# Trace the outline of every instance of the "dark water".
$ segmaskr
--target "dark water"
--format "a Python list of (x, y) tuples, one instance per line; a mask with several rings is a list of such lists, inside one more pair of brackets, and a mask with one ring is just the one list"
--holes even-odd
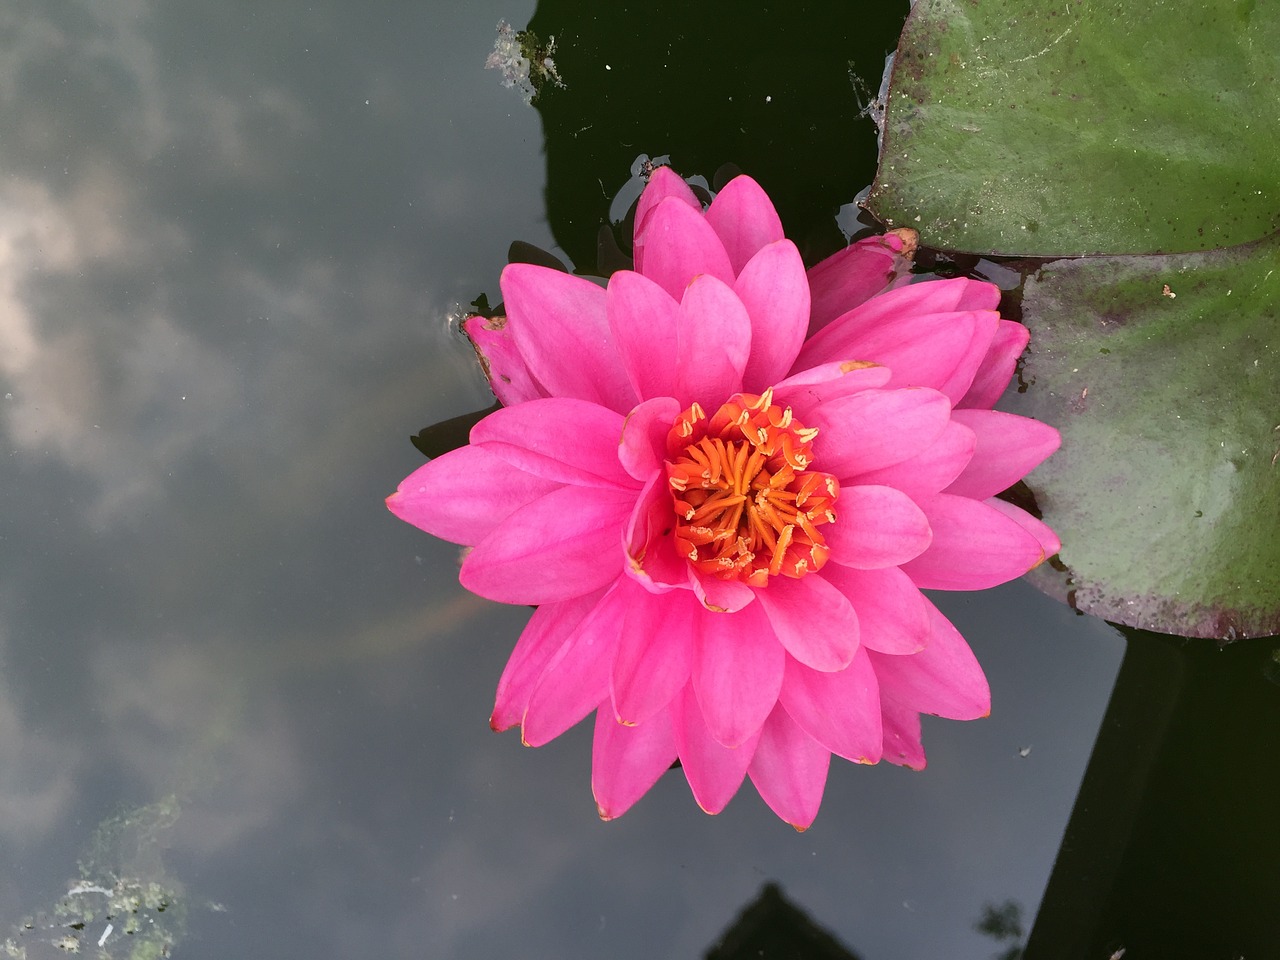
[[(619, 822), (599, 823), (589, 789), (590, 731), (584, 727), (535, 752), (486, 727), (494, 683), (528, 612), (475, 600), (455, 584), (456, 550), (391, 518), (381, 500), (422, 459), (407, 438), (424, 425), (488, 405), (489, 391), (448, 317), (482, 291), (494, 297), (509, 241), (521, 238), (583, 261), (636, 156), (669, 154), (693, 174), (732, 160), (762, 180), (811, 254), (843, 242), (833, 217), (870, 179), (876, 147), (848, 76), (852, 68), (874, 90), (906, 9), (876, 10), (877, 23), (846, 24), (850, 54), (823, 31), (778, 30), (768, 50), (728, 34), (710, 77), (779, 111), (736, 114), (713, 81), (637, 120), (635, 98), (666, 98), (657, 61), (635, 62), (643, 30), (596, 24), (595, 14), (543, 7), (569, 97), (536, 111), (483, 66), (501, 17), (523, 28), (532, 4), (71, 2), (20, 0), (0, 13), (0, 437), (0, 563), (0, 935), (32, 958), (64, 955), (51, 941), (73, 935), (91, 956), (100, 937), (113, 958), (168, 942), (172, 957), (699, 958), (768, 881), (862, 958), (988, 958), (1008, 946), (974, 929), (986, 908), (1015, 901), (1028, 928), (1045, 889), (1126, 645), (1117, 630), (1074, 613), (1023, 584), (938, 601), (976, 649), (993, 684), (993, 717), (969, 724), (926, 720), (927, 772), (834, 763), (819, 820), (802, 836), (780, 823), (747, 786), (720, 817), (702, 815), (679, 776), (668, 776)], [(786, 78), (822, 72), (830, 74), (820, 106), (790, 96)], [(666, 18), (673, 63), (694, 26)], [(614, 89), (589, 69), (601, 59), (623, 78)], [(94, 883), (138, 902), (110, 908)]]

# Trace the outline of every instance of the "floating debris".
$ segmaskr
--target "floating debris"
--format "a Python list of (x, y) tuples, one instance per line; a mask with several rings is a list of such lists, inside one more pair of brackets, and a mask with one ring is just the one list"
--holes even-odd
[(160, 859), (165, 839), (180, 813), (180, 803), (172, 796), (107, 819), (97, 827), (84, 858), (79, 864), (78, 877), (70, 882), (64, 895), (49, 909), (30, 914), (14, 925), (7, 940), (0, 942), (0, 958), (7, 960), (46, 960), (70, 954), (88, 953), (101, 960), (161, 960), (168, 957), (186, 933), (186, 898), (179, 883), (168, 876)]
[(485, 68), (499, 70), (502, 75), (502, 86), (518, 90), (526, 104), (533, 104), (546, 83), (559, 88), (565, 86), (558, 72), (552, 55), (555, 49), (555, 38), (551, 37), (544, 45), (531, 30), (516, 31), (503, 19), (497, 24), (497, 37), (492, 51), (486, 60)]

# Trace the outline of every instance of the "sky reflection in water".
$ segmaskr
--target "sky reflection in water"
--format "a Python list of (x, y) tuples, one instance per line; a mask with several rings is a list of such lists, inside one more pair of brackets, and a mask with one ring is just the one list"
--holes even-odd
[(822, 815), (805, 836), (781, 826), (748, 789), (716, 819), (697, 812), (680, 777), (668, 777), (620, 822), (599, 824), (589, 790), (590, 732), (584, 727), (535, 752), (486, 728), (494, 682), (528, 612), (477, 601), (455, 584), (456, 550), (393, 520), (381, 500), (421, 459), (406, 438), (424, 424), (481, 407), (492, 399), (464, 345), (446, 332), (449, 310), (495, 284), (512, 238), (553, 246), (542, 206), (544, 176), (539, 116), (482, 69), (500, 17), (522, 26), (533, 7), (234, 3), (199, 9), (126, 0), (51, 8), (24, 0), (0, 15), (11, 48), (0, 66), (4, 180), (0, 181), (0, 413), (4, 440), (0, 638), (0, 932), (61, 896), (98, 822), (177, 793), (182, 812), (164, 842), (166, 870), (188, 893), (191, 935), (174, 956), (499, 956), (699, 956), (767, 879), (779, 880), (789, 896), (864, 956), (987, 957), (995, 946), (971, 930), (985, 903), (1015, 899), (1035, 911), (1123, 648), (1109, 627), (1077, 617), (1023, 584), (940, 601), (989, 670), (996, 712), (987, 722), (927, 724), (928, 772), (834, 763)]

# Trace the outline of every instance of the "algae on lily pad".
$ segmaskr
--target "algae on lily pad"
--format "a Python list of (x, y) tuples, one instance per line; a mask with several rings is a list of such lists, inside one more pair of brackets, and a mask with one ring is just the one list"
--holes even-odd
[(1280, 228), (1280, 4), (1247, 0), (1165, 0), (1155, 3), (1102, 0), (1048, 4), (1030, 0), (917, 0), (902, 34), (890, 85), (883, 150), (868, 206), (883, 223), (919, 229), (923, 246), (1013, 257), (1188, 252), (1252, 242)]
[(1060, 428), (1062, 449), (1027, 479), (1045, 519), (1062, 537), (1061, 560), (1070, 575), (1064, 587), (1043, 567), (1033, 576), (1052, 591), (1069, 590), (1077, 608), (1121, 623), (1164, 632), (1229, 640), (1280, 632), (1280, 235), (1235, 249), (1177, 256), (1096, 258), (1048, 263), (1025, 282), (1023, 318), (1033, 334), (1023, 373), (1027, 388), (1015, 407)]

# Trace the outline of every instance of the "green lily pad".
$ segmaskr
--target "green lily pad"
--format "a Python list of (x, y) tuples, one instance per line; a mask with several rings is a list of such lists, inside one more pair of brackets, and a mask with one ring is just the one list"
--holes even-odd
[(1073, 0), (1052, 4), (1034, 0), (917, 0), (901, 37), (891, 82), (881, 163), (867, 205), (887, 225), (916, 227), (924, 245), (941, 249), (1019, 256), (1191, 252), (1251, 242), (1280, 229), (1280, 3), (1252, 0), (1165, 0), (1156, 4), (1125, 0)]
[(1052, 591), (1067, 591), (1078, 609), (1128, 625), (1170, 633), (1223, 639), (1280, 634), (1280, 235), (1224, 251), (1156, 257), (1108, 257), (1048, 263), (1028, 279), (1024, 287), (1023, 318), (1032, 332), (1022, 395), (1012, 397), (1016, 410), (1052, 423), (1062, 431), (1062, 448), (1027, 479), (1045, 519), (1061, 536), (1065, 584), (1041, 567), (1037, 580)]

